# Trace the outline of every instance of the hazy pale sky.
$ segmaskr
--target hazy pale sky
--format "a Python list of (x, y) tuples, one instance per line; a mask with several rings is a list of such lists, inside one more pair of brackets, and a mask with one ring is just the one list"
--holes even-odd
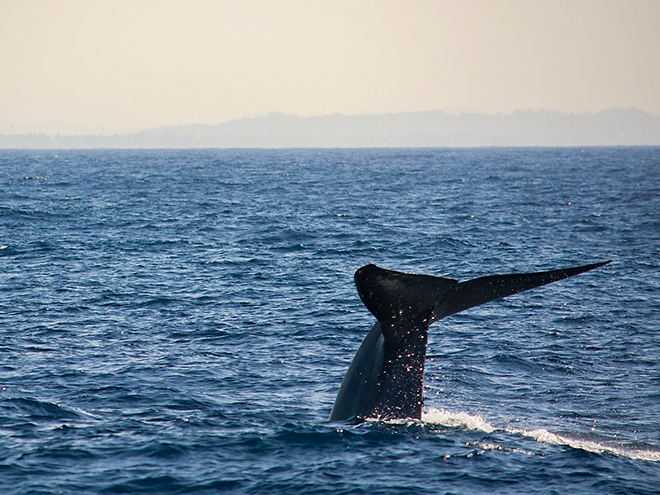
[(29, 125), (55, 121), (80, 126), (133, 129), (173, 124), (210, 123), (274, 112), (304, 115), (382, 113), (438, 109), (450, 112), (473, 111), (489, 113), (536, 109), (582, 112), (629, 106), (660, 115), (660, 0), (368, 0), (0, 0), (0, 120)]

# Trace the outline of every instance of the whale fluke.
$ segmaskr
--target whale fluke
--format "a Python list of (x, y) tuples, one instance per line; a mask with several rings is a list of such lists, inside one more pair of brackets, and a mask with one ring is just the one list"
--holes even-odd
[(452, 279), (387, 270), (370, 263), (355, 272), (355, 282), (361, 300), (377, 321), (362, 343), (343, 380), (329, 418), (333, 421), (370, 418), (391, 419), (409, 418), (420, 419), (423, 403), (423, 375), (429, 324), (463, 310), (576, 275), (604, 265), (611, 261), (606, 261), (582, 266), (534, 273), (498, 275), (482, 277), (463, 282)]
[(482, 277), (459, 283), (451, 293), (437, 305), (434, 311), (435, 321), (455, 313), (498, 299), (574, 276), (599, 267), (612, 262), (607, 261), (576, 267), (535, 273), (498, 275)]

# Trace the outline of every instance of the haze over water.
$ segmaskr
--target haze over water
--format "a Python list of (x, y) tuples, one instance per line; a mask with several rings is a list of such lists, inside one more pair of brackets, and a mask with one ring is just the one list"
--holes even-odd
[(355, 115), (440, 110), (453, 114), (469, 112), (490, 114), (539, 109), (572, 113), (596, 112), (616, 108), (634, 108), (660, 116), (660, 65), (656, 62), (660, 47), (660, 4), (654, 0), (562, 0), (550, 2), (469, 0), (460, 2), (446, 0), (384, 1), (249, 0), (245, 1), (107, 0), (1, 0), (0, 9), (0, 133), (106, 134), (180, 124), (213, 124), (277, 112), (305, 116), (336, 114)]

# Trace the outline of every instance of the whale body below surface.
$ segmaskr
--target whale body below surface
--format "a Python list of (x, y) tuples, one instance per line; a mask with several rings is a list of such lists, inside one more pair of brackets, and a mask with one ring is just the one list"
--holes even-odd
[(423, 275), (417, 275), (383, 269), (373, 264), (366, 265), (355, 272), (355, 281), (360, 298), (377, 321), (363, 341), (342, 382), (330, 415), (330, 421), (362, 420), (368, 418), (376, 418), (384, 420), (408, 418), (421, 419), (423, 400), (423, 378), (429, 324), (450, 315), (481, 304), (577, 275), (609, 263), (609, 261), (582, 266), (535, 273), (486, 276), (462, 282), (452, 279)]

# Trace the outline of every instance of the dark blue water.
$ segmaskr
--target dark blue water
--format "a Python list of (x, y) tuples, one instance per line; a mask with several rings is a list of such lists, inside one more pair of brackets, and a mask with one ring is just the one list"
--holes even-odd
[[(7, 493), (442, 493), (659, 493), (660, 477), (660, 148), (604, 148), (596, 149), (73, 151), (1, 151), (0, 161), (0, 493)], [(465, 279), (491, 274), (552, 269), (610, 259), (614, 263), (577, 277), (466, 311), (431, 326), (424, 420), (350, 425), (326, 422), (342, 377), (374, 319), (359, 301), (351, 276), (358, 267), (371, 262), (392, 269)]]

